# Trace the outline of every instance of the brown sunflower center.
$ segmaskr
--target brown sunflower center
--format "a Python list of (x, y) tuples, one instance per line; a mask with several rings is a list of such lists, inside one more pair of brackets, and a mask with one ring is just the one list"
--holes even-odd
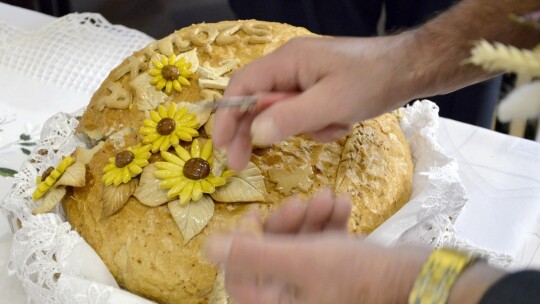
[(127, 150), (126, 150), (119, 152), (115, 157), (115, 163), (116, 167), (121, 168), (122, 168), (128, 165), (134, 160), (135, 156), (132, 151)]
[(42, 182), (43, 181), (51, 174), (54, 169), (55, 168), (51, 166), (47, 168), (43, 174), (41, 178)]
[(176, 128), (176, 124), (174, 120), (170, 118), (162, 118), (158, 123), (156, 127), (157, 132), (161, 135), (168, 135), (172, 133), (175, 129)]
[(209, 163), (205, 160), (201, 158), (190, 158), (184, 165), (183, 172), (185, 177), (194, 180), (198, 180), (206, 178), (210, 173), (211, 168)]
[(161, 74), (162, 72), (162, 77), (167, 80), (172, 80), (170, 81), (177, 79), (181, 74), (180, 70), (175, 66), (173, 65), (165, 65), (162, 69)]

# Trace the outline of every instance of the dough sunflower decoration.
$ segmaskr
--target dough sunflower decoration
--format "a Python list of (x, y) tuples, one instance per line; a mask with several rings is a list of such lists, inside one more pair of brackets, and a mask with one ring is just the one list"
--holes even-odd
[(47, 169), (42, 175), (37, 177), (37, 181), (38, 185), (32, 196), (33, 200), (36, 201), (43, 196), (55, 185), (57, 181), (64, 173), (74, 162), (73, 158), (69, 157), (63, 158), (56, 168), (52, 167), (52, 166)]
[(151, 144), (151, 149), (153, 153), (160, 151), (166, 151), (169, 147), (178, 145), (180, 140), (188, 142), (192, 141), (194, 137), (199, 135), (198, 130), (199, 124), (194, 113), (189, 113), (187, 107), (180, 107), (179, 110), (175, 103), (171, 103), (167, 109), (161, 105), (158, 106), (157, 111), (151, 110), (149, 113), (150, 118), (143, 120), (143, 126), (139, 131), (140, 134), (145, 136), (142, 141), (145, 144)]
[(195, 139), (192, 143), (190, 153), (181, 146), (175, 147), (176, 155), (165, 151), (160, 152), (162, 156), (167, 162), (156, 162), (155, 165), (159, 170), (153, 173), (157, 177), (162, 180), (159, 184), (160, 187), (169, 189), (167, 194), (169, 198), (179, 197), (179, 204), (184, 206), (189, 202), (196, 202), (200, 200), (204, 194), (210, 194), (215, 192), (216, 188), (226, 184), (226, 179), (234, 174), (229, 169), (222, 172), (221, 176), (216, 176), (212, 173), (213, 157), (213, 145), (211, 140), (207, 140), (202, 149), (199, 140)]
[(149, 74), (153, 77), (150, 84), (155, 86), (156, 90), (164, 90), (166, 94), (171, 95), (174, 89), (179, 92), (182, 91), (182, 85), (186, 86), (190, 86), (190, 82), (187, 78), (191, 77), (193, 73), (191, 70), (193, 64), (184, 57), (177, 58), (175, 54), (171, 54), (168, 58), (162, 54), (157, 54), (159, 59), (151, 60), (154, 68), (149, 71)]
[(244, 171), (234, 173), (226, 168), (226, 157), (221, 150), (214, 150), (211, 139), (194, 139), (189, 150), (181, 146), (177, 146), (173, 152), (162, 151), (161, 155), (165, 161), (153, 163), (145, 167), (140, 178), (139, 186), (133, 194), (142, 204), (153, 207), (167, 203), (169, 209), (183, 236), (185, 244), (204, 229), (213, 216), (215, 203), (267, 202), (268, 195), (261, 171), (251, 162)]
[(129, 147), (125, 150), (119, 152), (113, 157), (109, 158), (109, 164), (105, 166), (103, 170), (104, 174), (102, 180), (106, 186), (113, 184), (114, 186), (118, 186), (123, 183), (127, 183), (134, 177), (138, 175), (142, 172), (142, 168), (149, 164), (148, 160), (151, 155), (150, 150), (152, 146), (150, 145), (143, 145), (139, 144), (133, 147)]
[(85, 164), (69, 156), (68, 157), (64, 157), (56, 167), (50, 167), (45, 170), (42, 175), (37, 177), (37, 187), (32, 196), (33, 200), (36, 201), (43, 198), (42, 202), (33, 211), (34, 214), (45, 213), (51, 211), (60, 201), (66, 194), (65, 186), (80, 187), (85, 186)]

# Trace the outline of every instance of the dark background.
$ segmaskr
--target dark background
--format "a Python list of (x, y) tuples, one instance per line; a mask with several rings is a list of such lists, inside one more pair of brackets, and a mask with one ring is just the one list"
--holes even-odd
[(128, 27), (137, 29), (157, 39), (165, 36), (176, 30), (194, 23), (219, 21), (235, 19), (234, 15), (230, 8), (227, 0), (6, 0), (1, 2), (31, 9), (55, 16), (61, 16), (73, 12), (96, 12), (101, 14), (111, 23), (124, 25)]

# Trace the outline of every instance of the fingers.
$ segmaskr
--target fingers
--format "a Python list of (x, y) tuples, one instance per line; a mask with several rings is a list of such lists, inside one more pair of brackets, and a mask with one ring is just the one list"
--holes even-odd
[(251, 127), (251, 134), (253, 143), (257, 145), (266, 146), (283, 140), (291, 136), (307, 132), (312, 132), (317, 131), (326, 127), (332, 123), (334, 119), (335, 107), (332, 103), (333, 88), (325, 78), (316, 85), (308, 90), (294, 97), (287, 99), (287, 102), (277, 102), (260, 113), (254, 120)]
[[(236, 122), (236, 128), (234, 136), (227, 144), (227, 156), (228, 164), (229, 168), (238, 172), (242, 170), (248, 163), (251, 157), (252, 147), (250, 130), (252, 122), (255, 118), (255, 114), (251, 113), (247, 114), (247, 112), (241, 119), (240, 121)], [(215, 126), (217, 127), (217, 123)]]
[(331, 124), (331, 125), (321, 130), (313, 132), (305, 133), (312, 139), (321, 142), (330, 142), (335, 141), (350, 134), (351, 130), (349, 125), (341, 124)]
[(227, 235), (215, 235), (209, 239), (204, 249), (205, 253), (214, 263), (223, 267), (226, 273), (229, 272), (239, 276), (243, 275), (247, 276), (254, 274), (278, 279), (285, 282), (298, 283), (299, 278), (297, 270), (306, 267), (305, 262), (300, 258), (295, 257), (293, 253), (299, 249), (296, 243), (293, 239), (266, 235), (263, 240), (239, 234), (229, 234)]
[(299, 197), (293, 197), (286, 200), (280, 208), (269, 215), (263, 225), (264, 231), (268, 233), (283, 234), (314, 233), (329, 230), (333, 231), (338, 230), (346, 231), (350, 214), (351, 206), (350, 201), (346, 198), (335, 198), (331, 189), (327, 188), (320, 191), (311, 199), (306, 203), (302, 203)]
[(248, 275), (232, 270), (226, 273), (225, 286), (235, 303), (241, 304), (246, 303), (277, 304), (275, 303), (284, 304), (293, 303), (293, 297), (294, 293), (290, 292), (291, 288), (287, 286), (287, 284), (270, 279), (263, 280), (259, 277)]
[(335, 202), (332, 213), (324, 227), (324, 231), (348, 231), (348, 225), (350, 217), (352, 206), (349, 198), (341, 197), (335, 200)]
[[(257, 116), (257, 114), (274, 103), (291, 97), (297, 95), (297, 93), (291, 92), (282, 92), (278, 93), (261, 93), (256, 95), (259, 101), (253, 110), (248, 113), (239, 114), (240, 111), (236, 110), (235, 111), (227, 110), (222, 113), (219, 112), (215, 115), (220, 115), (220, 122), (215, 124), (214, 137), (214, 142), (223, 145), (227, 144), (228, 158), (228, 164), (230, 168), (236, 171), (241, 171), (248, 163), (251, 157), (252, 145), (250, 130), (253, 119)], [(221, 127), (222, 123), (228, 123), (228, 125)], [(232, 131), (234, 133), (232, 137), (230, 135)], [(227, 116), (232, 117), (231, 121)], [(217, 148), (220, 146), (216, 144)], [(218, 134), (216, 137), (216, 131)]]
[(333, 192), (329, 188), (325, 188), (318, 192), (312, 199), (308, 201), (308, 205), (305, 218), (301, 227), (300, 228), (299, 233), (309, 233), (318, 232), (322, 231), (324, 227), (331, 217), (333, 212), (334, 202)]
[(265, 232), (280, 234), (290, 234), (297, 233), (302, 226), (307, 209), (306, 204), (302, 203), (300, 198), (298, 196), (294, 196), (287, 199), (280, 208), (268, 216), (263, 227)]

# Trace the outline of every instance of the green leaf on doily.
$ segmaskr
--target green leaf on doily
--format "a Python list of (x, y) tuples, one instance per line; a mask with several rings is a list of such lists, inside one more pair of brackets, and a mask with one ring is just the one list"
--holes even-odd
[(21, 150), (24, 154), (28, 155), (32, 152), (31, 151), (25, 148), (21, 148)]
[(28, 146), (26, 147), (30, 146), (34, 146), (37, 144), (33, 142), (22, 142), (18, 144), (22, 146)]
[(27, 134), (23, 134), (25, 133), (21, 134), (20, 135), (20, 139), (24, 141), (27, 141), (31, 139), (31, 136)]
[(14, 170), (8, 168), (0, 167), (0, 176), (7, 177), (12, 177), (18, 172)]

